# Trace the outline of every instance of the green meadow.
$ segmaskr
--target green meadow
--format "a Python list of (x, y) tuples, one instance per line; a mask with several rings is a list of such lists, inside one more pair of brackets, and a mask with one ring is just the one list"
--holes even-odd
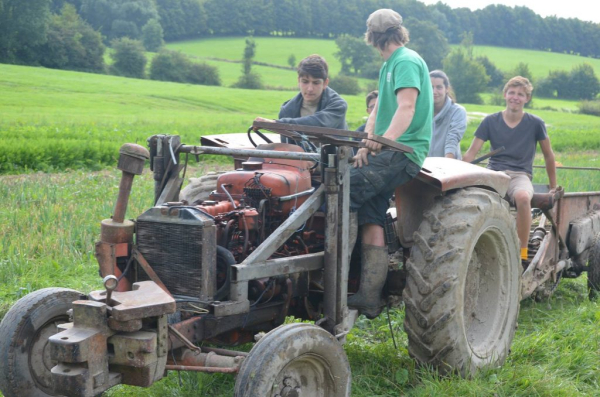
[[(237, 60), (242, 56), (244, 37), (192, 41), (169, 44), (168, 48), (180, 50), (219, 67), (224, 87), (209, 87), (0, 64), (0, 250), (0, 318), (18, 298), (33, 290), (53, 286), (69, 287), (85, 292), (102, 288), (93, 252), (101, 220), (111, 216), (121, 174), (115, 168), (119, 147), (126, 142), (144, 143), (152, 134), (179, 134), (184, 143), (197, 143), (202, 135), (245, 132), (256, 116), (276, 118), (280, 104), (294, 95), (293, 91), (255, 91), (227, 88), (241, 75), (241, 64), (213, 59)], [(586, 277), (562, 281), (553, 297), (541, 302), (530, 300), (522, 302), (517, 333), (506, 365), (481, 372), (472, 379), (441, 377), (428, 368), (417, 367), (407, 353), (407, 339), (402, 327), (404, 312), (402, 308), (389, 311), (396, 348), (385, 315), (371, 321), (361, 318), (348, 338), (345, 348), (352, 367), (353, 396), (597, 396), (600, 385), (600, 307), (587, 299)], [(600, 118), (575, 113), (576, 102), (534, 99), (534, 113), (545, 119), (557, 161), (565, 166), (600, 168)], [(231, 396), (233, 389), (233, 377), (190, 373), (172, 374), (149, 389), (118, 387), (105, 394), (109, 396)], [(299, 59), (314, 52), (326, 56), (334, 76), (341, 67), (332, 54), (337, 50), (333, 41), (309, 39), (257, 38), (257, 61), (286, 67), (291, 52)], [(484, 51), (497, 66), (507, 70), (524, 60), (535, 75), (543, 77), (546, 69), (566, 69), (587, 60), (598, 70), (598, 61), (569, 55), (482, 47), (475, 47), (475, 51)], [(558, 169), (558, 182), (568, 191), (600, 191), (600, 171)], [(152, 205), (153, 176), (147, 171), (134, 181), (127, 217), (135, 217)], [(265, 66), (255, 66), (267, 85), (294, 89), (296, 78), (295, 71)], [(460, 148), (465, 152), (482, 117), (501, 110), (501, 106), (464, 104), (471, 120)], [(344, 96), (349, 105), (347, 119), (352, 130), (362, 124), (365, 115), (364, 95)], [(210, 157), (193, 166), (187, 175), (199, 176), (208, 171), (232, 167), (228, 160)], [(546, 183), (544, 169), (534, 169), (534, 182)], [(544, 164), (538, 153), (536, 165)]]

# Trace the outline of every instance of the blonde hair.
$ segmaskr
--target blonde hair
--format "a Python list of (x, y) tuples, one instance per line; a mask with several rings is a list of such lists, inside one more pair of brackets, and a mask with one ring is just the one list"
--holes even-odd
[(503, 91), (503, 95), (504, 93), (505, 95), (509, 88), (514, 87), (523, 87), (528, 97), (532, 97), (531, 96), (533, 89), (533, 87), (531, 83), (527, 78), (520, 76), (516, 76), (512, 78), (505, 84)]

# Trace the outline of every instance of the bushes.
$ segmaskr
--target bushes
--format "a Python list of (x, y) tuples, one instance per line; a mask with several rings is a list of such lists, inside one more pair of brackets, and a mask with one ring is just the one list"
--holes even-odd
[(583, 101), (578, 104), (579, 112), (583, 114), (591, 115), (596, 116), (600, 116), (600, 100), (595, 100), (597, 101)]
[(360, 88), (357, 79), (349, 76), (339, 75), (330, 79), (329, 86), (338, 93), (344, 95), (356, 95), (360, 93)]
[(193, 63), (183, 54), (179, 52), (169, 51), (163, 49), (156, 55), (152, 61), (150, 69), (150, 79), (155, 80), (208, 85), (219, 85), (221, 84), (217, 68), (204, 63)]
[(147, 61), (142, 44), (139, 41), (126, 38), (124, 38), (113, 41), (113, 52), (111, 56), (113, 63), (110, 68), (111, 74), (127, 77), (140, 78), (144, 78)]

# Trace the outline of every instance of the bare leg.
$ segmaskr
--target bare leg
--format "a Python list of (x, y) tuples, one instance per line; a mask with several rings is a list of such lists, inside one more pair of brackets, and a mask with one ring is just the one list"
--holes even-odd
[(529, 235), (532, 221), (531, 218), (531, 198), (527, 192), (522, 190), (515, 192), (514, 199), (517, 210), (517, 217), (516, 221), (517, 227), (517, 231), (520, 242), (520, 248), (527, 248), (528, 246)]
[(362, 228), (362, 240), (364, 244), (380, 247), (386, 246), (384, 232), (384, 228), (376, 224), (364, 224)]

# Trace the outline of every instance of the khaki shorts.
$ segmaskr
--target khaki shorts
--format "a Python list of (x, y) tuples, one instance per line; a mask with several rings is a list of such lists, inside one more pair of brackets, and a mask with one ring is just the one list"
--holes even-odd
[(505, 173), (511, 178), (507, 192), (506, 197), (510, 203), (514, 206), (515, 205), (514, 198), (514, 194), (518, 191), (523, 190), (527, 192), (530, 198), (533, 198), (534, 190), (533, 185), (531, 179), (533, 178), (530, 174), (523, 172), (510, 171), (506, 170)]

